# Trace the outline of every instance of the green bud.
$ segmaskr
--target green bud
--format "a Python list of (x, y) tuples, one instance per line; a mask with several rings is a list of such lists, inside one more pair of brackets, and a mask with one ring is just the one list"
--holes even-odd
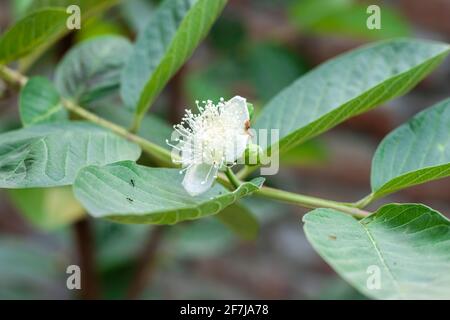
[(245, 151), (244, 157), (245, 163), (246, 165), (251, 166), (255, 166), (260, 164), (260, 154), (262, 153), (262, 149), (259, 145), (251, 143), (250, 143)]

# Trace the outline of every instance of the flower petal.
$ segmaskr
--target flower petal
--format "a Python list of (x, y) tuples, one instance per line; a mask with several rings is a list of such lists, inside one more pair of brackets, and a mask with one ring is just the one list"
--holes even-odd
[(227, 144), (225, 152), (225, 159), (227, 163), (232, 163), (236, 160), (242, 156), (247, 147), (248, 142), (250, 137), (249, 134), (243, 131), (242, 133), (236, 133), (234, 137), (233, 138), (233, 143), (231, 144)]
[(239, 96), (235, 96), (227, 102), (223, 110), (223, 115), (227, 116), (232, 118), (235, 124), (236, 122), (237, 128), (245, 128), (245, 124), (250, 118), (249, 112), (247, 106), (246, 99)]
[(218, 171), (218, 169), (212, 165), (202, 163), (200, 164), (193, 165), (187, 169), (185, 176), (183, 180), (182, 184), (185, 189), (191, 196), (195, 196), (205, 192), (211, 187), (214, 181)]
[(186, 139), (184, 142), (184, 143), (181, 148), (181, 162), (183, 167), (185, 167), (195, 161), (194, 156), (193, 144), (192, 139)]

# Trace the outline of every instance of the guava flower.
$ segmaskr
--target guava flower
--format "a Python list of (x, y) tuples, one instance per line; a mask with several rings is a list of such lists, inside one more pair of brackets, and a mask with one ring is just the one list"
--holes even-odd
[[(173, 138), (177, 145), (168, 144), (173, 147), (172, 160), (176, 163), (181, 163), (183, 168), (180, 172), (185, 174), (182, 184), (187, 192), (193, 196), (198, 195), (208, 190), (212, 185), (220, 170), (229, 165), (233, 165), (243, 154), (250, 139), (249, 129), (250, 117), (245, 98), (237, 96), (225, 102), (222, 97), (216, 106), (211, 100), (203, 101), (201, 106), (197, 100), (196, 103), (199, 113), (195, 113), (188, 109), (180, 124), (174, 126), (176, 136)], [(175, 152), (178, 157), (173, 157)]]

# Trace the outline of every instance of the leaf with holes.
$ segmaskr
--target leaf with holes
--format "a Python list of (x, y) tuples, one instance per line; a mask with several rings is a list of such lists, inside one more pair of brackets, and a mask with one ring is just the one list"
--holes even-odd
[(156, 97), (164, 87), (170, 78), (191, 55), (198, 44), (206, 35), (211, 26), (226, 4), (226, 0), (165, 0), (152, 15), (148, 24), (139, 35), (133, 51), (122, 74), (121, 93), (122, 98), (127, 106), (135, 110), (137, 119), (140, 120), (149, 107), (149, 105)]
[(316, 250), (340, 275), (361, 292), (370, 297), (381, 299), (450, 299), (450, 279), (448, 271), (450, 267), (450, 221), (438, 212), (426, 206), (417, 204), (389, 204), (381, 208), (374, 214), (359, 221), (348, 215), (331, 209), (317, 209), (307, 214), (304, 218), (304, 228), (308, 239)]
[(340, 56), (320, 66), (299, 79), (272, 99), (262, 111), (255, 124), (256, 129), (272, 129), (279, 130), (279, 141), (271, 141), (272, 145), (279, 142), (280, 151), (285, 151), (333, 127), (348, 118), (367, 111), (376, 106), (386, 101), (404, 94), (434, 69), (448, 54), (450, 46), (442, 43), (408, 39), (401, 39), (382, 42), (363, 47)]
[(118, 90), (120, 81), (120, 73), (131, 51), (132, 46), (128, 40), (122, 37), (116, 36), (102, 36), (81, 43), (70, 50), (58, 66), (55, 75), (55, 83), (61, 94), (63, 96), (83, 105), (97, 99), (101, 98)]
[(181, 183), (183, 176), (179, 174), (179, 169), (153, 168), (138, 165), (130, 161), (125, 161), (103, 166), (91, 166), (83, 168), (79, 173), (73, 186), (76, 197), (87, 209), (90, 214), (98, 218), (105, 218), (124, 223), (173, 224), (181, 221), (196, 219), (216, 214), (239, 199), (257, 190), (261, 185), (264, 179), (257, 179), (243, 184), (232, 193), (219, 184), (215, 184), (210, 190), (196, 197), (192, 197), (186, 192)]
[(404, 188), (437, 179), (450, 176), (450, 98), (425, 110), (414, 117), (409, 121), (392, 132), (381, 142), (374, 156), (371, 176), (372, 198), (377, 198)]
[(68, 120), (68, 115), (67, 111), (60, 102), (60, 96), (49, 80), (42, 77), (32, 77), (26, 84), (20, 92), (19, 103), (19, 109), (21, 121), (24, 126), (34, 125), (38, 123), (55, 122), (66, 120)]
[(0, 38), (0, 64), (5, 64), (15, 60), (26, 55), (47, 41), (49, 37), (55, 36), (57, 34), (66, 27), (67, 13), (62, 9), (50, 8), (34, 12), (30, 15), (25, 17), (19, 21), (3, 34)]
[(102, 165), (123, 160), (137, 160), (140, 154), (140, 148), (136, 145), (127, 141), (111, 132), (94, 125), (83, 122), (66, 122), (64, 123), (41, 124), (5, 133), (0, 135), (0, 188), (23, 188), (60, 186), (72, 184), (79, 169), (86, 166), (94, 164)]

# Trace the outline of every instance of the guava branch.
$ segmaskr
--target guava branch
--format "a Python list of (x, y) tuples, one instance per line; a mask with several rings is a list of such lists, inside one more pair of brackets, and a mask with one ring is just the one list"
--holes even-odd
[(304, 207), (313, 209), (318, 208), (328, 208), (333, 209), (349, 214), (358, 218), (363, 218), (369, 215), (370, 212), (362, 210), (358, 208), (348, 206), (343, 203), (299, 194), (281, 190), (263, 186), (263, 187), (254, 193), (254, 195), (281, 201)]
[[(98, 116), (97, 114), (92, 113), (68, 99), (62, 98), (61, 102), (64, 107), (75, 114), (102, 127), (106, 128), (119, 135), (137, 144), (146, 152), (164, 165), (172, 166), (171, 153), (167, 150), (135, 134), (131, 133), (123, 127)], [(0, 66), (0, 77), (13, 86), (23, 87), (27, 83), (28, 78), (20, 73), (12, 69), (5, 66)]]
[[(163, 148), (135, 134), (130, 132), (125, 128), (98, 116), (92, 113), (70, 100), (64, 98), (61, 100), (64, 107), (81, 117), (98, 125), (108, 129), (117, 134), (139, 145), (144, 151), (164, 165), (173, 166), (172, 158), (170, 151)], [(263, 187), (254, 194), (263, 197), (286, 202), (309, 208), (329, 208), (338, 210), (360, 218), (366, 216), (371, 213), (355, 207), (355, 205), (342, 203), (289, 192), (277, 189), (267, 187)], [(21, 87), (25, 85), (27, 81), (27, 77), (16, 71), (5, 66), (0, 66), (0, 77), (12, 85)], [(239, 172), (237, 177), (229, 172), (225, 172), (232, 185), (236, 188), (240, 183), (239, 177), (242, 178)], [(219, 182), (229, 187), (227, 179), (222, 176), (218, 177)], [(245, 175), (249, 173), (245, 171)]]
[(93, 113), (92, 113), (71, 101), (72, 100), (62, 99), (62, 103), (65, 108), (85, 119), (90, 121), (98, 125), (110, 130), (115, 133), (135, 143), (140, 146), (143, 150), (160, 162), (165, 165), (169, 166), (173, 166), (173, 163), (171, 159), (171, 152), (139, 136), (128, 131), (128, 130)]

